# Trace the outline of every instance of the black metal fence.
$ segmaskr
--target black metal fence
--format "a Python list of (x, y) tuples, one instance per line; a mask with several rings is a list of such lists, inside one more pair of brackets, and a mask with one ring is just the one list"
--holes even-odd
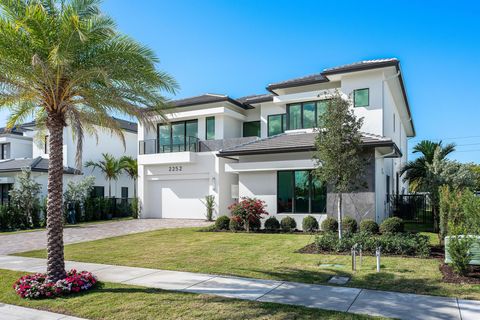
[(391, 214), (402, 219), (406, 222), (416, 223), (420, 223), (424, 224), (429, 223), (431, 210), (430, 206), (430, 202), (427, 195), (423, 194), (411, 194), (407, 195), (389, 195), (390, 210)]
[(127, 217), (135, 215), (135, 207), (136, 203), (135, 198), (114, 198), (93, 197), (88, 199), (83, 203), (76, 203), (72, 205), (67, 204), (66, 211), (67, 221), (73, 220), (69, 216), (69, 210), (75, 210), (75, 222), (84, 222), (102, 220), (106, 220), (114, 218)]

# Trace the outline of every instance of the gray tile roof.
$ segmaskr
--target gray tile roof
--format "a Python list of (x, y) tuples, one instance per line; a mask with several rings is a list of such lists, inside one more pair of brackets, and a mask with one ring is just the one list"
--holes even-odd
[(0, 128), (0, 134), (11, 134), (23, 136), (23, 133), (27, 130), (19, 126), (17, 126), (9, 130), (6, 129), (6, 127)]
[(234, 99), (233, 99), (226, 95), (218, 94), (214, 94), (208, 93), (201, 95), (187, 98), (178, 100), (174, 100), (170, 101), (170, 105), (174, 108), (180, 107), (184, 107), (197, 105), (204, 104), (227, 101), (241, 108), (245, 109), (249, 109), (250, 107)]
[[(318, 133), (312, 132), (304, 133), (285, 133), (262, 139), (258, 139), (254, 141), (235, 146), (230, 148), (224, 149), (219, 152), (219, 156), (226, 156), (254, 154), (275, 153), (307, 151), (311, 151), (315, 149), (315, 138)], [(367, 133), (362, 133), (362, 143), (367, 146), (395, 146), (391, 139)]]
[[(126, 121), (128, 120), (121, 119), (114, 117), (112, 117), (119, 125), (121, 129), (131, 132), (138, 132), (138, 127), (136, 122)], [(31, 122), (24, 123), (18, 126), (22, 131), (23, 132), (27, 130), (27, 128), (34, 127), (35, 127), (36, 123), (35, 121), (29, 121)]]
[(238, 101), (242, 103), (247, 104), (257, 103), (271, 101), (273, 100), (274, 95), (270, 93), (266, 93), (264, 94), (260, 94), (247, 96), (235, 99)]
[(388, 58), (384, 59), (365, 60), (353, 63), (325, 69), (322, 72), (298, 78), (291, 79), (284, 81), (271, 84), (266, 87), (270, 91), (276, 89), (287, 88), (291, 87), (307, 85), (316, 83), (327, 82), (329, 81), (326, 76), (338, 73), (347, 72), (351, 72), (363, 70), (368, 69), (379, 68), (389, 66), (394, 66), (398, 64), (399, 60), (395, 58)]
[[(24, 168), (30, 168), (32, 172), (48, 172), (49, 159), (39, 157), (35, 158), (11, 159), (0, 161), (0, 172), (20, 172)], [(75, 168), (68, 167), (64, 167), (64, 174), (80, 174)]]

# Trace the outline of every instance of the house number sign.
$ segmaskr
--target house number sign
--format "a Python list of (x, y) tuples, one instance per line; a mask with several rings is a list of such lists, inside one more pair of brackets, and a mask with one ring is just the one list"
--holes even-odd
[(183, 167), (182, 169), (182, 166), (169, 166), (169, 170), (167, 171), (171, 172), (175, 172), (182, 171)]

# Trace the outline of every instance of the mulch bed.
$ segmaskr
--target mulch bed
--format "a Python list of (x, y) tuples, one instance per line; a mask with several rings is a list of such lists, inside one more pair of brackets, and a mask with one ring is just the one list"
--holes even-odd
[(444, 263), (443, 263), (438, 267), (443, 276), (442, 280), (447, 283), (468, 284), (480, 284), (480, 266), (470, 266), (470, 269), (466, 276), (462, 276), (458, 274), (453, 271), (452, 267)]

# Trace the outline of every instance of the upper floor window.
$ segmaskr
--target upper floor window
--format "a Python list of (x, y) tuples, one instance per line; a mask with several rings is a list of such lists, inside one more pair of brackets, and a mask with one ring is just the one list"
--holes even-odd
[(244, 122), (243, 125), (243, 137), (250, 137), (255, 136), (260, 137), (260, 121), (252, 121), (248, 122)]
[(318, 127), (319, 125), (319, 120), (320, 115), (324, 113), (326, 109), (328, 101), (326, 99), (321, 101), (313, 101), (293, 104), (287, 105), (287, 126), (288, 130), (303, 129)]
[(271, 136), (283, 133), (285, 131), (286, 127), (286, 114), (277, 114), (275, 115), (269, 115), (268, 118), (268, 136)]
[(207, 117), (206, 120), (206, 140), (214, 140), (215, 138), (215, 117)]
[(198, 134), (198, 119), (185, 121), (175, 122), (168, 124), (158, 124), (158, 148), (159, 152), (193, 151), (196, 149), (197, 138)]
[(364, 89), (360, 89), (354, 90), (354, 107), (365, 107), (369, 106), (369, 88), (362, 88)]
[(9, 159), (9, 152), (10, 144), (8, 143), (3, 143), (5, 144), (1, 144), (1, 148), (0, 153), (1, 151), (0, 157), (3, 161), (5, 159)]

